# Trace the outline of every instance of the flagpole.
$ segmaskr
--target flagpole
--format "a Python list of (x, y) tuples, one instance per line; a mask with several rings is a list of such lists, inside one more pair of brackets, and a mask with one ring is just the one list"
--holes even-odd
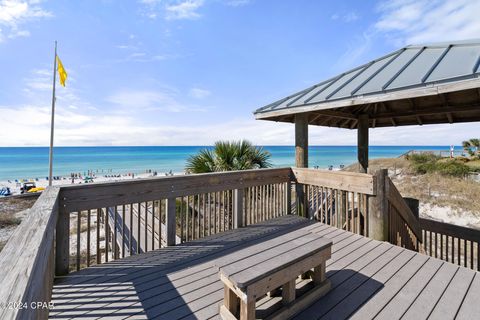
[(56, 101), (55, 95), (56, 73), (57, 65), (56, 61), (57, 53), (57, 41), (55, 41), (55, 53), (54, 58), (53, 79), (53, 87), (52, 102), (51, 123), (50, 141), (49, 158), (49, 175), (48, 180), (49, 178), (48, 185), (52, 187), (52, 180), (53, 158), (53, 152), (54, 130), (54, 125), (55, 103), (55, 99)]

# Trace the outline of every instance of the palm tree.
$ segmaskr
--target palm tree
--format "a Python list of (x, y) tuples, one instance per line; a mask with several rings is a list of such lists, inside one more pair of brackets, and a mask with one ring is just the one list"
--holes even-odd
[(271, 163), (269, 161), (271, 154), (267, 151), (263, 150), (263, 148), (254, 146), (248, 141), (243, 140), (239, 141), (217, 141), (215, 144), (214, 149), (202, 149), (199, 153), (188, 158), (186, 167), (186, 171), (190, 173), (200, 173), (225, 171), (242, 170), (271, 167)]
[(471, 140), (464, 141), (463, 140), (462, 145), (465, 151), (471, 156), (476, 156), (480, 157), (480, 139), (469, 139)]

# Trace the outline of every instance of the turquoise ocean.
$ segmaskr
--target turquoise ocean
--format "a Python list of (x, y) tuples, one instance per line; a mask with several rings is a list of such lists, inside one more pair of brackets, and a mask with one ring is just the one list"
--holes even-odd
[[(167, 172), (183, 172), (187, 158), (203, 148), (211, 148), (213, 147), (191, 146), (136, 146), (132, 147), (54, 147), (54, 176), (67, 176), (73, 172), (83, 174), (89, 170), (100, 173), (141, 173), (149, 169), (160, 173)], [(48, 175), (48, 147), (0, 147), (0, 181), (19, 179), (44, 178)], [(309, 167), (329, 168), (329, 166), (338, 167), (342, 165), (348, 165), (356, 162), (356, 146), (310, 146), (309, 151)], [(449, 146), (370, 146), (369, 151), (370, 158), (397, 157), (410, 150), (449, 150)], [(264, 146), (263, 148), (271, 153), (271, 162), (275, 167), (294, 166), (295, 150), (293, 146)], [(460, 151), (461, 147), (456, 146), (454, 151)]]

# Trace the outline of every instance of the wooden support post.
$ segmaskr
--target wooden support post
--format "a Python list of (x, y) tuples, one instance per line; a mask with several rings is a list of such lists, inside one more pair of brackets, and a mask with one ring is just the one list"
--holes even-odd
[(364, 114), (359, 116), (358, 122), (357, 139), (358, 156), (359, 166), (359, 172), (366, 173), (368, 169), (368, 161), (369, 155), (368, 157), (369, 135), (369, 122), (368, 115)]
[[(296, 167), (304, 168), (308, 167), (308, 114), (295, 114), (295, 141), (296, 157), (295, 161)], [(296, 183), (296, 191), (297, 215), (307, 217), (307, 212), (306, 199), (303, 185)]]
[(296, 114), (295, 117), (295, 137), (296, 159), (296, 167), (308, 167), (308, 114)]
[(286, 210), (285, 214), (289, 215), (292, 213), (291, 202), (291, 181), (287, 181), (286, 186), (286, 191), (285, 202), (286, 200), (285, 206)]
[(69, 270), (69, 255), (70, 223), (69, 214), (62, 207), (59, 210), (58, 218), (56, 226), (55, 239), (55, 275), (60, 276), (68, 274)]
[(369, 205), (369, 217), (368, 221), (369, 237), (382, 241), (388, 241), (389, 222), (388, 203), (387, 197), (388, 195), (388, 182), (388, 169), (380, 169), (374, 173), (376, 182), (374, 185), (375, 196), (370, 196), (368, 201)]
[(166, 201), (166, 245), (169, 246), (174, 246), (176, 243), (176, 199), (174, 198), (167, 198)]
[(244, 189), (235, 189), (234, 192), (234, 222), (234, 229), (236, 229), (244, 226), (244, 202), (243, 204), (244, 198)]
[(296, 188), (295, 186), (296, 194), (296, 213), (298, 216), (307, 217), (307, 210), (306, 201), (307, 201), (304, 190), (304, 185), (300, 183), (296, 183)]

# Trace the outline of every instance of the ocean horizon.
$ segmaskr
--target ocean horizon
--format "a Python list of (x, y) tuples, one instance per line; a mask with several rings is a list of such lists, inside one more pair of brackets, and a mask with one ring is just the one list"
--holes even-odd
[[(213, 146), (97, 146), (93, 147), (54, 147), (53, 176), (68, 176), (72, 173), (79, 173), (83, 175), (89, 170), (101, 174), (109, 174), (142, 173), (148, 170), (156, 171), (160, 174), (171, 171), (176, 173), (183, 172), (188, 157), (205, 148), (213, 148)], [(45, 178), (48, 174), (49, 147), (0, 147), (0, 181), (19, 179)], [(356, 162), (357, 154), (357, 146), (309, 146), (309, 167), (327, 168), (331, 166), (337, 168), (341, 165), (347, 166)], [(369, 159), (397, 157), (411, 150), (438, 151), (448, 151), (451, 146), (369, 146)], [(272, 145), (262, 147), (271, 153), (271, 162), (274, 167), (294, 166), (295, 158), (295, 146), (276, 146)], [(455, 151), (462, 150), (461, 146), (455, 146)]]

